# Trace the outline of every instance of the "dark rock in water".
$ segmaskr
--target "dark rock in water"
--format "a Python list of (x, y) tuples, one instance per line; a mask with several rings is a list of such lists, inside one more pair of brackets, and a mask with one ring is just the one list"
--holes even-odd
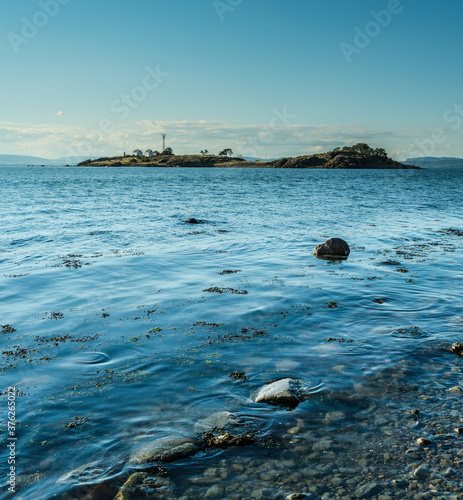
[(152, 463), (167, 463), (183, 459), (195, 454), (198, 450), (197, 445), (190, 440), (186, 439), (181, 439), (170, 437), (166, 437), (152, 441), (135, 450), (130, 457), (130, 462), (141, 465)]
[(382, 261), (381, 264), (384, 265), (398, 266), (402, 264), (401, 263), (397, 261), (391, 260), (385, 260), (387, 261)]
[(200, 224), (204, 222), (204, 221), (193, 218), (189, 218), (191, 219), (188, 219), (184, 221), (185, 223), (194, 224)]
[(450, 348), (450, 350), (451, 352), (461, 356), (463, 356), (463, 343), (454, 343)]
[(313, 252), (315, 256), (320, 259), (346, 259), (350, 253), (350, 249), (348, 243), (342, 239), (338, 238), (330, 238), (323, 243), (319, 245), (315, 248)]
[(300, 401), (296, 393), (297, 382), (293, 379), (287, 377), (286, 379), (282, 379), (264, 386), (259, 390), (255, 396), (255, 403), (264, 403), (274, 405), (289, 406), (293, 407), (297, 406)]

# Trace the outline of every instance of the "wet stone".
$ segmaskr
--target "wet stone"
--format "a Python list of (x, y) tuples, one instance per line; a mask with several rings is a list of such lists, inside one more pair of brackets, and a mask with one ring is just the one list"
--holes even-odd
[(374, 496), (378, 495), (381, 489), (377, 483), (371, 482), (373, 483), (368, 483), (361, 486), (355, 490), (355, 494), (357, 498), (370, 498)]
[(72, 470), (70, 472), (63, 475), (57, 480), (57, 484), (67, 484), (90, 483), (96, 482), (100, 477), (107, 473), (107, 468), (98, 462), (90, 462), (92, 463), (85, 464)]
[(305, 500), (312, 499), (314, 498), (312, 494), (298, 493), (293, 493), (286, 496), (286, 500)]
[(161, 438), (145, 444), (138, 449), (134, 451), (130, 457), (130, 462), (141, 465), (155, 462), (166, 463), (176, 461), (190, 456), (198, 451), (198, 447), (192, 442), (190, 440), (174, 438)]
[(413, 475), (418, 478), (423, 479), (421, 478), (426, 478), (430, 475), (430, 471), (428, 467), (424, 466), (419, 466), (414, 470)]
[(197, 422), (194, 427), (194, 430), (196, 433), (207, 432), (211, 431), (215, 428), (222, 428), (228, 425), (239, 424), (235, 415), (227, 411), (223, 411), (212, 414), (204, 419)]
[(138, 472), (131, 475), (121, 488), (114, 499), (115, 500), (132, 500), (139, 499), (141, 496), (145, 498), (150, 498), (153, 491), (157, 489), (169, 486), (171, 482), (166, 478), (162, 478), (150, 475), (142, 472)]
[(421, 437), (416, 440), (417, 444), (424, 447), (424, 446), (428, 446), (432, 444), (432, 443), (433, 442), (428, 439)]
[(325, 451), (330, 449), (333, 445), (333, 441), (328, 439), (329, 440), (321, 440), (314, 444), (313, 447), (313, 451)]
[(217, 497), (223, 494), (223, 488), (217, 485), (213, 485), (207, 490), (204, 496), (204, 498), (208, 498)]
[(255, 403), (264, 403), (273, 405), (290, 406), (294, 407), (298, 405), (299, 399), (296, 394), (296, 387), (297, 383), (294, 379), (286, 378), (266, 385), (259, 390), (255, 397)]
[(450, 467), (448, 467), (443, 473), (442, 475), (445, 477), (451, 477), (457, 474), (457, 471), (454, 469)]

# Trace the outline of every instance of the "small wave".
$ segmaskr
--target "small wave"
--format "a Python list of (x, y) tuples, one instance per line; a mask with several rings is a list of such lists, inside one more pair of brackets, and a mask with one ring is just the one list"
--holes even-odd
[(100, 352), (93, 352), (89, 353), (83, 353), (73, 357), (67, 361), (71, 364), (89, 364), (91, 365), (108, 363), (111, 359), (107, 354)]

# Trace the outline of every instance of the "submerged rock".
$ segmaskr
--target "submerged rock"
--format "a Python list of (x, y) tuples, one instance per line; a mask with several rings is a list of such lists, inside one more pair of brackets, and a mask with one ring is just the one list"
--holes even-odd
[(104, 476), (108, 472), (109, 468), (105, 466), (98, 462), (91, 462), (78, 467), (63, 475), (57, 480), (57, 484), (72, 484), (93, 483), (97, 482), (99, 478)]
[(185, 223), (194, 224), (200, 224), (204, 222), (203, 220), (199, 220), (195, 218), (190, 218), (184, 221)]
[(391, 260), (384, 260), (386, 261), (382, 261), (381, 264), (384, 265), (397, 266), (401, 265), (401, 263), (397, 261)]
[(429, 476), (430, 474), (430, 470), (428, 467), (424, 466), (421, 465), (414, 470), (413, 475), (418, 478), (425, 478)]
[(274, 405), (289, 406), (296, 407), (300, 401), (296, 393), (297, 382), (294, 379), (286, 378), (266, 385), (258, 391), (255, 397), (255, 403), (264, 403)]
[(312, 494), (298, 493), (293, 493), (286, 496), (286, 500), (307, 500), (312, 499), (314, 498)]
[(378, 484), (373, 482), (372, 483), (368, 483), (363, 485), (359, 487), (355, 490), (355, 494), (357, 498), (370, 498), (374, 496), (378, 495), (381, 490)]
[(168, 437), (152, 441), (135, 450), (130, 457), (130, 462), (141, 465), (152, 463), (167, 463), (183, 459), (192, 455), (198, 451), (197, 445), (193, 442), (191, 440)]
[(432, 443), (433, 442), (428, 439), (421, 437), (416, 440), (416, 441), (418, 445), (423, 446), (423, 447), (428, 446), (432, 444)]
[(125, 500), (140, 499), (140, 497), (147, 498), (152, 498), (152, 494), (159, 488), (165, 488), (170, 486), (170, 481), (168, 478), (152, 476), (147, 473), (142, 472), (138, 472), (131, 475), (121, 488), (114, 499), (115, 500)]
[(202, 433), (211, 431), (216, 428), (222, 428), (229, 425), (235, 425), (239, 423), (235, 415), (227, 411), (223, 411), (212, 414), (208, 417), (199, 421), (195, 424), (194, 429), (196, 433)]
[(319, 245), (314, 249), (313, 253), (316, 258), (323, 259), (345, 259), (349, 256), (350, 252), (350, 248), (346, 241), (340, 238), (330, 238), (323, 243)]

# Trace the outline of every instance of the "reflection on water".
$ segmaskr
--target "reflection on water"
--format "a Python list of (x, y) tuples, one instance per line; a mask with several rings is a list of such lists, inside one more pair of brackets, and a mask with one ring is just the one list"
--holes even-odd
[[(458, 498), (461, 481), (460, 409), (461, 359), (447, 349), (462, 336), (461, 237), (458, 232), (463, 202), (459, 192), (462, 173), (443, 171), (333, 171), (201, 169), (126, 169), (0, 168), (3, 223), (0, 236), (2, 397), (5, 412), (9, 385), (17, 389), (18, 498), (37, 499), (60, 498), (283, 498), (292, 493), (312, 494), (314, 498), (388, 497), (409, 499), (420, 493), (443, 498)], [(147, 443), (165, 438), (193, 442), (196, 452), (167, 459), (146, 467), (136, 467), (129, 458)], [(297, 380), (300, 403), (293, 409), (254, 402), (253, 396), (264, 384), (285, 378)], [(341, 237), (349, 243), (352, 252), (346, 261), (319, 261), (312, 254), (313, 247), (330, 237)], [(196, 423), (220, 412), (230, 412), (241, 425), (214, 429), (211, 437), (201, 440)], [(194, 225), (183, 222), (193, 217), (205, 223)], [(6, 444), (7, 424), (1, 424), (2, 439)], [(427, 447), (416, 444), (418, 437), (429, 440)], [(5, 479), (8, 464), (1, 464)]]

